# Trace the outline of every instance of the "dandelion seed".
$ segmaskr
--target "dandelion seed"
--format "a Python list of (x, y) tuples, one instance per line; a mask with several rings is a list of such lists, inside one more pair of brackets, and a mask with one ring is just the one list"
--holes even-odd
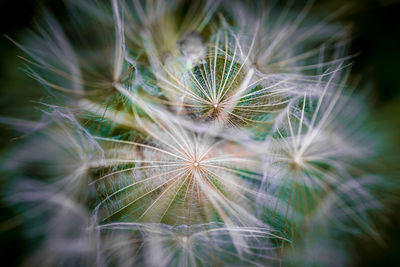
[(198, 33), (194, 32), (190, 32), (185, 34), (180, 41), (178, 41), (177, 45), (180, 51), (184, 57), (186, 62), (186, 65), (190, 70), (193, 65), (204, 62), (204, 60), (206, 53), (206, 47), (204, 43), (203, 37)]

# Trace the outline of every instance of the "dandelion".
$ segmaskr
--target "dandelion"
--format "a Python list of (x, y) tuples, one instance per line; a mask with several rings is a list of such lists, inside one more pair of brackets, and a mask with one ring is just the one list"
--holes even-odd
[[(374, 195), (374, 189), (386, 183), (385, 176), (363, 168), (379, 156), (375, 148), (381, 145), (369, 132), (363, 117), (366, 113), (362, 99), (351, 93), (346, 82), (348, 57), (344, 53), (347, 43), (347, 31), (330, 23), (331, 17), (314, 25), (307, 19), (311, 3), (297, 14), (289, 8), (257, 4), (255, 10), (238, 1), (112, 1), (106, 2), (66, 1), (68, 11), (76, 18), (66, 33), (53, 17), (46, 15), (45, 25), (23, 45), (14, 41), (26, 54), (27, 73), (48, 89), (52, 97), (42, 103), (43, 117), (41, 122), (20, 121), (0, 116), (0, 122), (14, 126), (26, 135), (22, 144), (11, 150), (2, 164), (3, 171), (15, 180), (5, 198), (7, 204), (22, 211), (17, 219), (12, 218), (3, 224), (4, 230), (20, 223), (28, 229), (38, 220), (46, 223), (38, 230), (46, 239), (25, 263), (36, 266), (42, 257), (46, 259), (41, 265), (84, 266), (268, 266), (294, 262), (326, 264), (329, 253), (319, 254), (311, 248), (316, 244), (324, 251), (335, 252), (345, 241), (340, 238), (362, 233), (379, 241), (380, 237), (373, 225), (370, 211), (380, 211), (382, 205)], [(350, 254), (342, 253), (343, 264)]]

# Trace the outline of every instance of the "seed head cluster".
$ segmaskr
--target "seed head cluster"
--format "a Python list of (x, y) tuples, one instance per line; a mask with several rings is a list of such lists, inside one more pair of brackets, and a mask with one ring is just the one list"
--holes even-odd
[(380, 240), (369, 213), (382, 207), (371, 188), (383, 183), (385, 177), (367, 167), (377, 156), (378, 141), (366, 127), (367, 112), (363, 100), (350, 90), (346, 80), (349, 73), (348, 34), (346, 27), (333, 23), (333, 17), (314, 19), (310, 13), (311, 3), (299, 10), (278, 4), (238, 1), (215, 1), (153, 0), (111, 1), (65, 0), (71, 20), (59, 22), (47, 12), (40, 27), (22, 45), (14, 41), (26, 55), (26, 72), (50, 92), (39, 105), (43, 113), (40, 122), (25, 121), (16, 123), (27, 133), (20, 145), (10, 151), (2, 166), (14, 178), (6, 203), (22, 208), (21, 217), (29, 230), (33, 224), (44, 239), (24, 261), (29, 266), (274, 266), (294, 263), (301, 265), (344, 266), (352, 255), (340, 248), (351, 234), (358, 233)]

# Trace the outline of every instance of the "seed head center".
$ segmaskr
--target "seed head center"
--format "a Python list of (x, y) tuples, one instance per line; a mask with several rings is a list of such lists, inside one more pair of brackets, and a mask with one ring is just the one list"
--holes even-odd
[(196, 161), (193, 163), (194, 167), (198, 167), (199, 165), (200, 164)]
[(296, 155), (294, 158), (294, 160), (293, 160), (295, 164), (300, 165), (301, 165), (302, 161), (302, 159), (300, 155)]

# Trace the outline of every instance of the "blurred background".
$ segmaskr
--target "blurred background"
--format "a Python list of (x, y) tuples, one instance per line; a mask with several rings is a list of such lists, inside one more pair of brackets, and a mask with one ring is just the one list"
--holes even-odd
[[(372, 118), (386, 126), (384, 131), (389, 132), (392, 137), (388, 142), (400, 152), (400, 0), (316, 0), (310, 15), (328, 14), (344, 6), (348, 8), (335, 21), (352, 26), (352, 35), (351, 54), (360, 53), (354, 60), (350, 82), (358, 82), (357, 90), (363, 90), (368, 93), (372, 112)], [(7, 116), (28, 119), (38, 119), (40, 115), (36, 102), (43, 98), (46, 93), (37, 82), (25, 75), (23, 61), (17, 57), (23, 54), (13, 43), (2, 35), (7, 35), (14, 39), (18, 40), (34, 26), (34, 21), (40, 18), (44, 7), (50, 9), (61, 22), (66, 12), (62, 1), (40, 0), (0, 0), (0, 116)], [(383, 215), (377, 227), (383, 232), (384, 242), (380, 245), (370, 239), (354, 238), (357, 253), (354, 257), (353, 266), (400, 266), (400, 201), (394, 201)], [(2, 266), (17, 266), (29, 248), (29, 244), (25, 242), (22, 230), (17, 227), (8, 232), (0, 231), (0, 251), (2, 263), (8, 263)], [(18, 135), (6, 127), (0, 126), (0, 157), (18, 139)], [(0, 222), (15, 215), (14, 213), (0, 202)], [(295, 0), (295, 7), (301, 8), (306, 1)], [(5, 185), (0, 182), (1, 190), (5, 190)]]

